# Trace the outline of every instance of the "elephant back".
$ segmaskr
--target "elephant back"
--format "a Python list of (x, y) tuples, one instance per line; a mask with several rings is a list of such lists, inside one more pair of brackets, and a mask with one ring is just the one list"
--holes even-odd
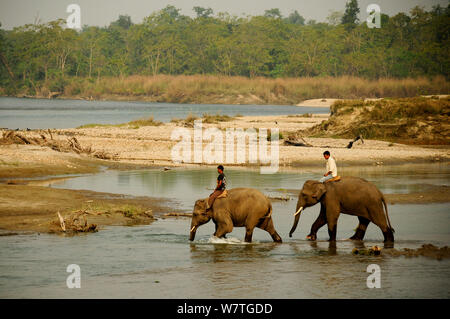
[(230, 203), (232, 209), (235, 209), (239, 207), (246, 207), (246, 209), (262, 211), (265, 213), (272, 207), (270, 201), (263, 193), (256, 189), (252, 188), (235, 188), (228, 190), (229, 205)]

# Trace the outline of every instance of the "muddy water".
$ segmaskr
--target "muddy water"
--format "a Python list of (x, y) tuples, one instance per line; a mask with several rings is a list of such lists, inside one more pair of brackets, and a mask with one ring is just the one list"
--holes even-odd
[[(292, 224), (295, 200), (284, 202), (273, 202), (275, 228), (284, 240), (284, 244), (274, 244), (266, 232), (256, 229), (254, 235), (255, 244), (243, 244), (244, 230), (238, 227), (229, 236), (229, 244), (212, 243), (213, 223), (200, 227), (193, 243), (188, 242), (189, 219), (159, 219), (151, 225), (131, 227), (111, 227), (97, 233), (85, 236), (63, 237), (38, 234), (0, 237), (0, 297), (97, 298), (101, 297), (148, 298), (410, 298), (450, 298), (450, 261), (428, 259), (424, 257), (355, 256), (350, 253), (356, 244), (345, 239), (352, 235), (357, 223), (356, 217), (341, 215), (338, 225), (338, 240), (335, 247), (328, 245), (326, 228), (320, 229), (316, 244), (304, 239), (318, 214), (319, 207), (308, 208), (303, 214), (292, 239), (287, 235)], [(194, 198), (207, 195), (215, 177), (215, 171), (182, 169), (165, 172), (159, 170), (120, 172), (112, 171), (70, 179), (51, 187), (80, 188), (139, 195), (161, 196), (178, 200), (178, 207), (190, 212)], [(424, 205), (389, 205), (389, 214), (396, 233), (395, 248), (416, 248), (427, 242), (440, 246), (450, 245), (450, 204), (428, 204)], [(356, 168), (386, 192), (419, 190), (424, 184), (447, 185), (450, 179), (447, 165), (409, 166), (395, 168)], [(230, 186), (254, 186), (268, 194), (284, 195), (284, 189), (297, 188), (307, 179), (317, 176), (317, 171), (293, 170), (262, 176), (257, 170), (226, 170)], [(77, 263), (81, 268), (81, 289), (67, 289), (66, 284), (66, 266)], [(378, 264), (381, 269), (381, 289), (370, 289), (366, 287), (367, 267), (371, 264)], [(382, 245), (382, 233), (373, 225), (369, 225), (364, 246)]]

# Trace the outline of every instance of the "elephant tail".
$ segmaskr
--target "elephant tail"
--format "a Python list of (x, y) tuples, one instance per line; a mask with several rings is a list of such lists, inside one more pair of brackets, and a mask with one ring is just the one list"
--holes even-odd
[(386, 212), (386, 216), (388, 224), (389, 227), (393, 234), (394, 232), (395, 234), (395, 231), (391, 225), (388, 213), (388, 210), (386, 202), (384, 197), (383, 194), (381, 198), (384, 205), (385, 210)]
[(272, 214), (272, 205), (270, 205), (269, 208), (268, 215), (267, 213), (266, 218), (270, 218)]
[(260, 219), (259, 226), (260, 227), (264, 229), (268, 222), (270, 221), (272, 213), (272, 206), (270, 203), (269, 208), (265, 216)]

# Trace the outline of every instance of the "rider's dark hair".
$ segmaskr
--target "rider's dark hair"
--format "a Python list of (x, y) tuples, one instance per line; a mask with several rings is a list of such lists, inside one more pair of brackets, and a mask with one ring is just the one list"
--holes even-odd
[(217, 168), (223, 171), (224, 169), (225, 168), (221, 165), (220, 164)]
[(330, 155), (330, 152), (328, 151), (326, 151), (322, 154), (325, 155)]

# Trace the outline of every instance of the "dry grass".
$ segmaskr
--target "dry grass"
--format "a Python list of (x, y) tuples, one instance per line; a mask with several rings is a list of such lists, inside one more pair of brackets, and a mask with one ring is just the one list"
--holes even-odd
[(139, 120), (134, 120), (127, 123), (125, 124), (132, 127), (137, 128), (145, 126), (158, 126), (162, 124), (163, 123), (159, 121), (155, 121), (153, 116), (150, 116), (150, 117), (138, 119)]
[(414, 98), (384, 99), (376, 101), (350, 100), (336, 101), (331, 108), (332, 113), (337, 115), (350, 113), (354, 112), (356, 108), (361, 108), (364, 116), (369, 120), (376, 121), (391, 122), (403, 118), (407, 118), (420, 117), (432, 115), (449, 115), (450, 98), (436, 98), (416, 97)]
[(131, 218), (140, 216), (144, 216), (152, 218), (153, 216), (152, 210), (139, 205), (129, 204), (125, 204), (119, 205), (103, 201), (93, 201), (92, 203), (88, 202), (84, 202), (80, 210), (87, 212), (93, 215), (116, 214), (116, 213), (121, 214), (126, 217)]
[(411, 97), (428, 94), (448, 94), (450, 90), (450, 83), (443, 77), (426, 78), (386, 79), (371, 80), (354, 77), (327, 77), (279, 78), (275, 79), (262, 77), (256, 78), (197, 75), (188, 76), (182, 75), (175, 76), (163, 75), (156, 76), (130, 76), (125, 78), (105, 77), (95, 81), (87, 79), (76, 79), (66, 86), (64, 92), (64, 96), (79, 96), (97, 99), (103, 98), (144, 100), (162, 102), (185, 103), (219, 103), (242, 104), (296, 104), (306, 99), (323, 98), (342, 98), (346, 99), (388, 97)]
[(142, 118), (125, 123), (117, 124), (99, 124), (95, 123), (87, 124), (77, 127), (80, 128), (86, 128), (105, 127), (130, 127), (135, 129), (146, 126), (158, 126), (163, 124), (162, 122), (154, 120), (154, 116), (149, 116), (151, 117)]
[(233, 120), (234, 118), (227, 115), (222, 115), (218, 113), (214, 115), (215, 114), (212, 114), (204, 113), (202, 118), (204, 123), (212, 123), (225, 122)]
[(289, 115), (286, 117), (291, 118), (311, 118), (313, 117), (312, 113), (306, 113), (302, 114), (295, 114)]
[(241, 116), (243, 115), (237, 115), (234, 117), (226, 115), (221, 115), (220, 113), (214, 114), (204, 113), (201, 118), (200, 118), (196, 116), (191, 113), (190, 112), (186, 118), (187, 119), (184, 119), (172, 118), (170, 122), (189, 127), (193, 127), (195, 119), (196, 120), (200, 119), (204, 122), (202, 123), (207, 123), (212, 124), (220, 122), (225, 122), (233, 120), (236, 117)]

